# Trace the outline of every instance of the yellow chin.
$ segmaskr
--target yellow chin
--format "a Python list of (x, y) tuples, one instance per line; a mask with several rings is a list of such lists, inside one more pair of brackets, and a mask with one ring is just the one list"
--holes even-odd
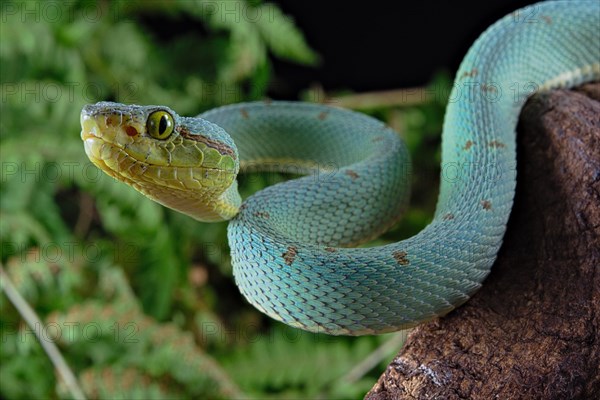
[(131, 186), (146, 196), (163, 205), (189, 215), (198, 220), (208, 222), (219, 221), (232, 218), (238, 211), (239, 204), (229, 205), (221, 199), (224, 192), (235, 182), (235, 173), (202, 167), (191, 167), (157, 166), (137, 160), (120, 147), (110, 144), (91, 134), (82, 134), (85, 151), (89, 159), (100, 169), (115, 179)]

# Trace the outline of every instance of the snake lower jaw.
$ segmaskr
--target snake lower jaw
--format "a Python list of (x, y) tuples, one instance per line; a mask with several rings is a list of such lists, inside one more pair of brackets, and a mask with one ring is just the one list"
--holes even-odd
[(212, 189), (206, 188), (202, 190), (192, 190), (181, 183), (177, 186), (160, 185), (148, 175), (145, 179), (141, 179), (152, 166), (138, 161), (130, 157), (120, 148), (109, 144), (92, 134), (82, 133), (85, 152), (92, 163), (111, 177), (132, 187), (151, 199), (163, 205), (176, 211), (185, 213), (197, 220), (203, 222), (218, 222), (231, 219), (237, 214), (241, 203), (235, 182), (225, 191), (218, 187)]

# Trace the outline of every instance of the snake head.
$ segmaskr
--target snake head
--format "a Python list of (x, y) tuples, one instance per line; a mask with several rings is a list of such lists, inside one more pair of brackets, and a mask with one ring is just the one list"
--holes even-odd
[(227, 220), (237, 213), (239, 202), (230, 192), (236, 191), (235, 179), (239, 170), (239, 159), (236, 147), (230, 137), (222, 128), (203, 119), (182, 117), (167, 107), (129, 105), (107, 102), (85, 105), (81, 113), (81, 136), (87, 156), (95, 165), (112, 177), (133, 187), (148, 197), (166, 206), (190, 215), (201, 221)]

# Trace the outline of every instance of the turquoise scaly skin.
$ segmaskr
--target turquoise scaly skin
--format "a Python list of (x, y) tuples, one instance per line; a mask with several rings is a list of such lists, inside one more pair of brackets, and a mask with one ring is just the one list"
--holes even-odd
[(600, 1), (540, 3), (511, 14), (494, 24), (473, 45), (459, 68), (444, 122), (442, 154), (443, 172), (459, 171), (458, 180), (443, 176), (434, 221), (415, 237), (393, 244), (372, 248), (339, 248), (377, 235), (405, 208), (408, 189), (407, 153), (396, 134), (377, 121), (360, 114), (314, 105), (287, 103), (233, 105), (210, 111), (200, 116), (224, 128), (233, 138), (243, 159), (255, 161), (285, 157), (315, 160), (322, 165), (336, 165), (340, 170), (334, 175), (311, 176), (269, 187), (246, 200), (240, 213), (231, 221), (228, 232), (236, 282), (247, 300), (266, 314), (289, 325), (312, 331), (350, 335), (382, 333), (410, 327), (446, 313), (467, 300), (481, 285), (498, 254), (513, 201), (516, 179), (515, 129), (520, 111), (533, 88), (570, 87), (600, 77)]
[[(491, 26), (472, 46), (458, 71), (445, 118), (442, 145), (442, 173), (439, 199), (433, 221), (416, 236), (393, 244), (369, 248), (347, 248), (379, 235), (398, 219), (407, 206), (410, 175), (409, 155), (397, 134), (382, 123), (363, 114), (321, 105), (290, 102), (243, 103), (214, 109), (199, 116), (195, 125), (215, 123), (227, 133), (235, 143), (242, 168), (311, 173), (305, 177), (268, 187), (245, 200), (228, 228), (235, 280), (246, 299), (265, 314), (294, 327), (336, 335), (376, 334), (405, 329), (446, 313), (466, 301), (479, 288), (491, 269), (502, 242), (514, 197), (516, 178), (516, 125), (521, 108), (533, 91), (572, 86), (600, 78), (600, 1), (565, 1), (540, 3), (512, 13)], [(223, 194), (224, 201), (239, 202), (235, 183)]]

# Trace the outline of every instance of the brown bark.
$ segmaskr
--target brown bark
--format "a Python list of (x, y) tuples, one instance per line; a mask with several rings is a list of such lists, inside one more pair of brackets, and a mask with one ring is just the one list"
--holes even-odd
[(366, 397), (370, 400), (405, 399), (599, 399), (600, 393), (600, 82), (571, 91), (559, 90), (536, 96), (528, 102), (521, 116), (518, 139), (518, 177), (516, 197), (504, 243), (490, 275), (479, 292), (463, 306), (442, 318), (418, 327)]

